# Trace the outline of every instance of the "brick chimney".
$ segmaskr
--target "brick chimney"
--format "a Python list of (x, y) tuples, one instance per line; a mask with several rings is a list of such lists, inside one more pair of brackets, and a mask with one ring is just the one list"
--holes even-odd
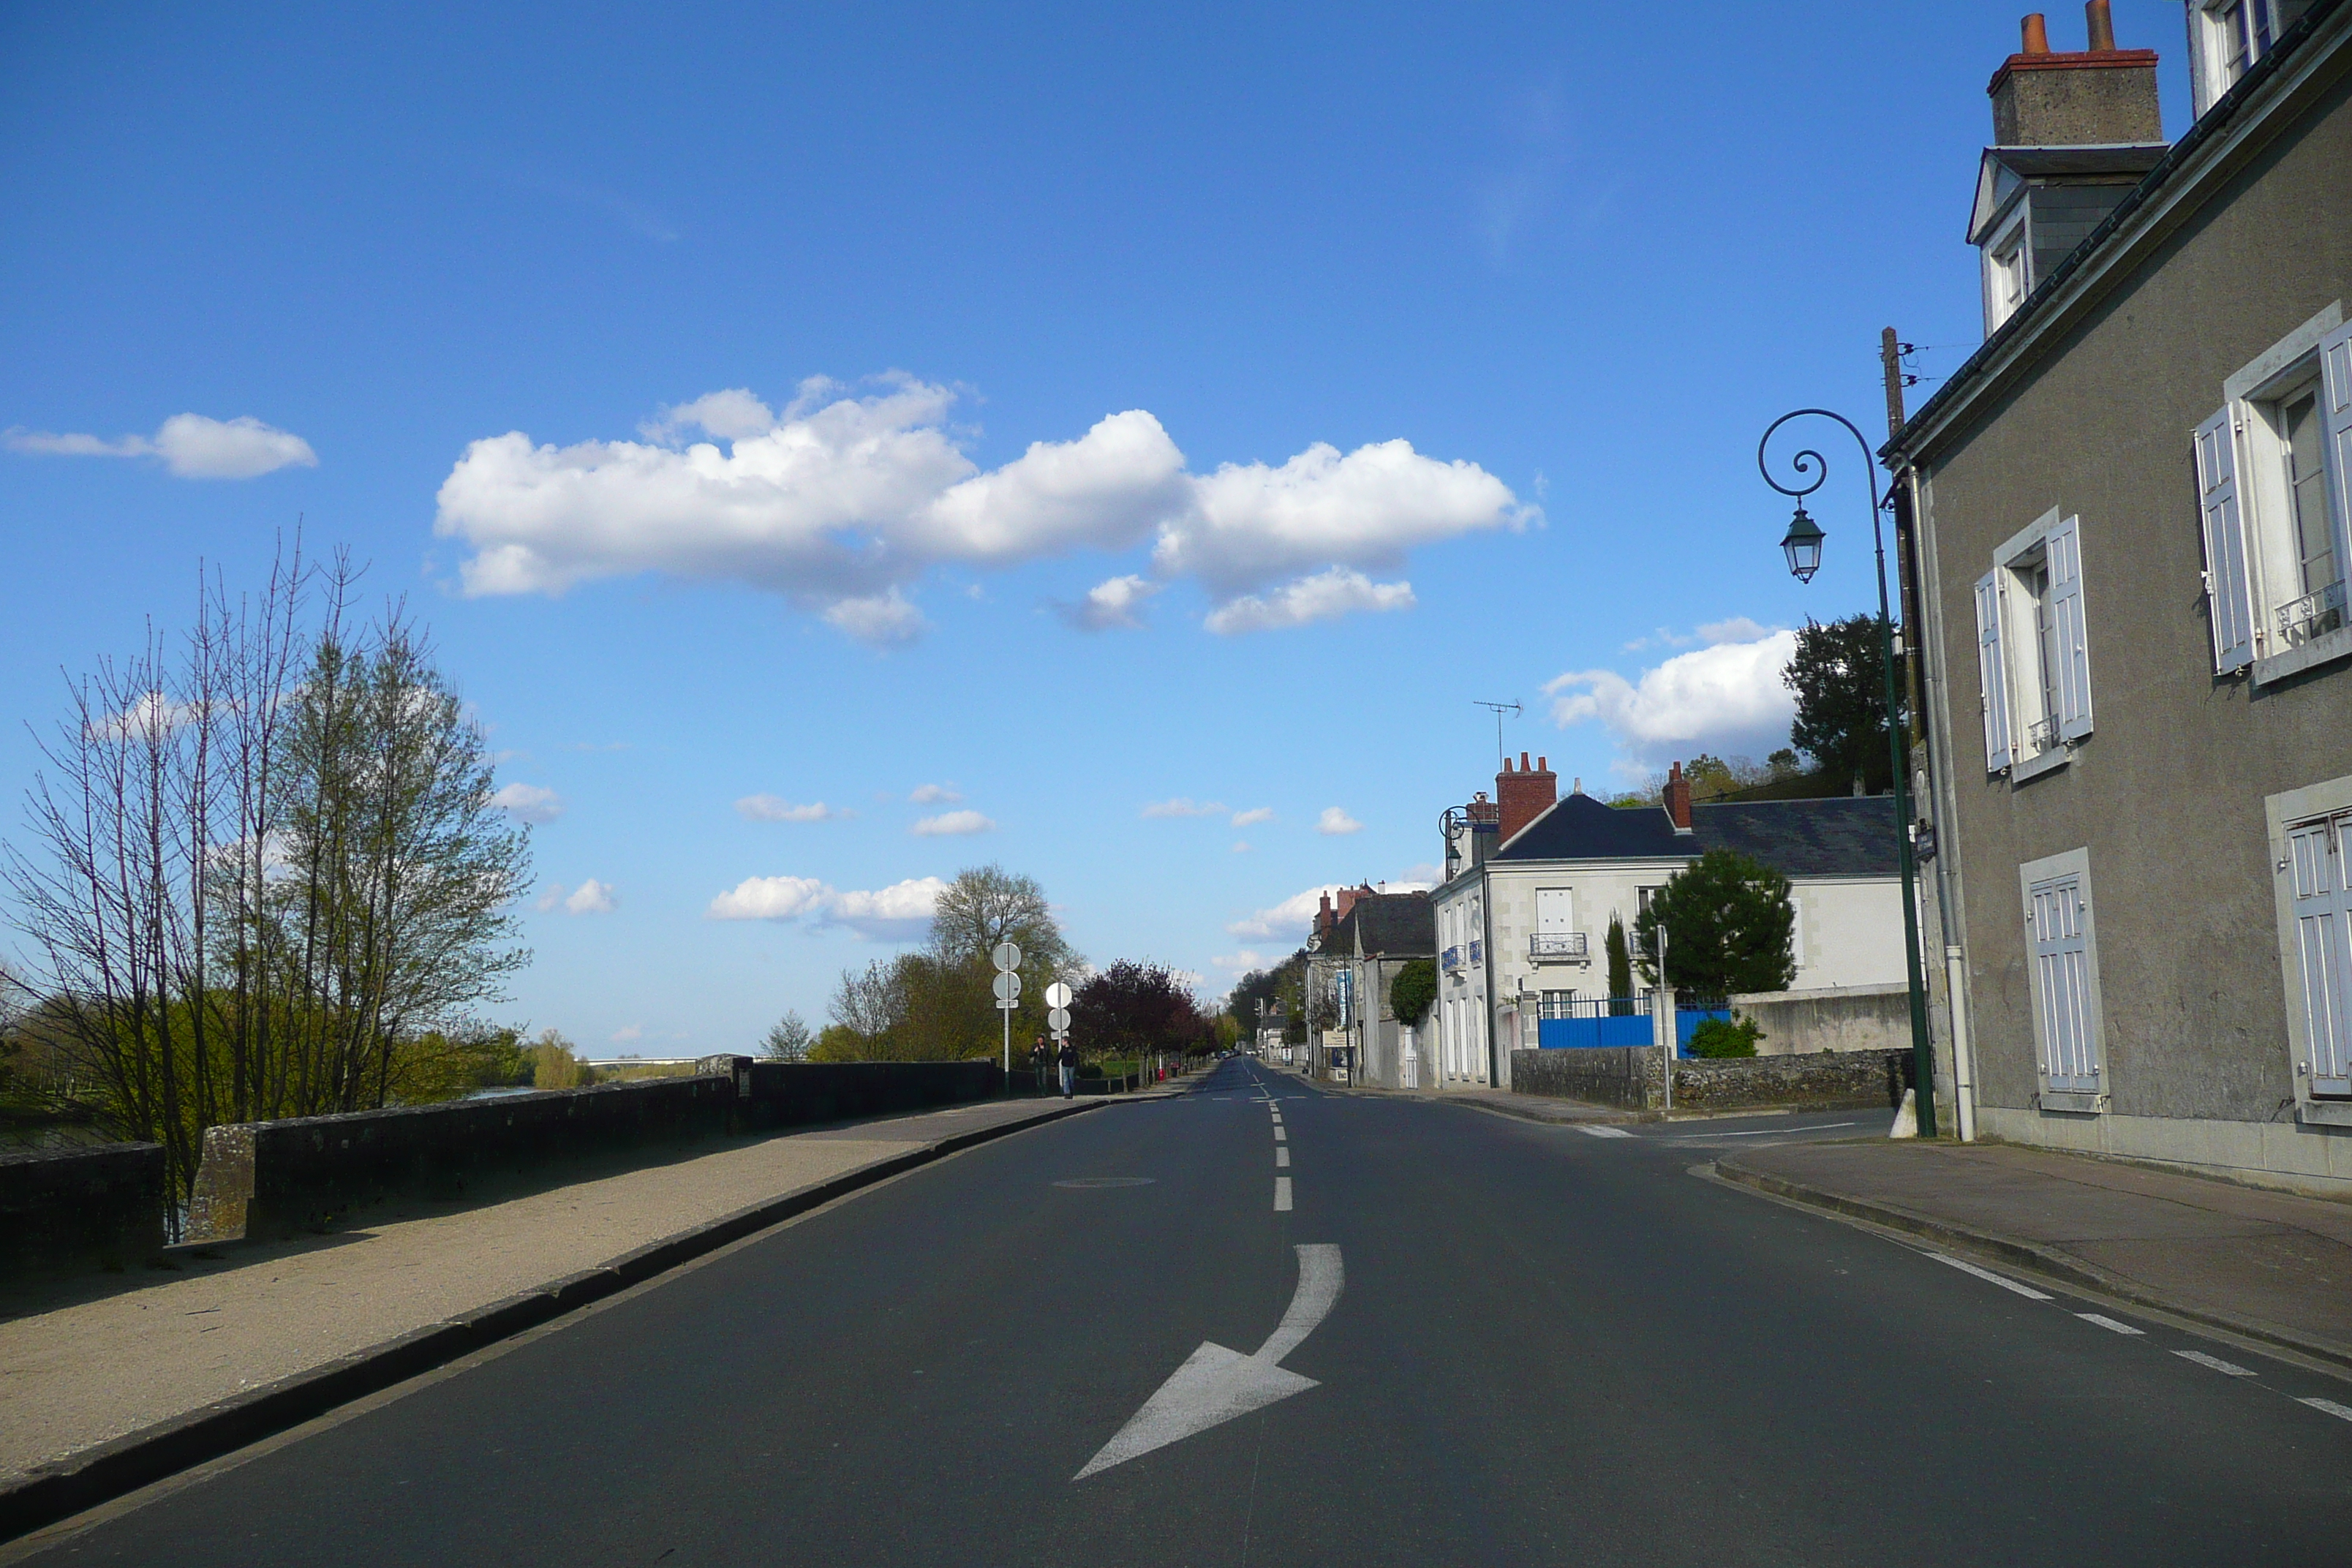
[(1669, 774), (1663, 790), (1663, 803), (1678, 835), (1693, 833), (1691, 786), (1683, 772), (1682, 765), (1678, 761), (1671, 764)]
[(1318, 910), (1314, 920), (1313, 930), (1318, 936), (1326, 935), (1333, 929), (1339, 917), (1335, 914), (1331, 895), (1328, 892), (1320, 895)]
[(2158, 59), (2155, 50), (2116, 48), (2108, 0), (2091, 0), (2085, 7), (2087, 48), (2079, 52), (2055, 52), (2049, 47), (2044, 16), (2036, 12), (2022, 18), (2021, 52), (2009, 57), (1990, 82), (1996, 146), (2042, 147), (2162, 142), (2156, 69)]
[(1359, 887), (1339, 889), (1337, 895), (1337, 902), (1333, 909), (1332, 925), (1344, 921), (1358, 901), (1371, 895), (1372, 890), (1368, 882)]
[(1548, 767), (1548, 758), (1539, 758), (1532, 768), (1528, 765), (1528, 753), (1523, 751), (1516, 772), (1507, 757), (1504, 759), (1503, 771), (1496, 775), (1496, 798), (1500, 810), (1498, 842), (1507, 842), (1521, 829), (1557, 803), (1557, 777)]

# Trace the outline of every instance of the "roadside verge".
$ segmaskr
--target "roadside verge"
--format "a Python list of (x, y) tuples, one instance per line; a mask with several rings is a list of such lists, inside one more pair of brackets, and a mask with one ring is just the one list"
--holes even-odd
[(291, 1427), (633, 1287), (691, 1260), (857, 1191), (984, 1142), (1118, 1101), (1094, 1098), (1047, 1107), (1033, 1116), (987, 1124), (900, 1150), (688, 1227), (586, 1268), (150, 1425), (31, 1469), (0, 1487), (0, 1541), (11, 1540)]

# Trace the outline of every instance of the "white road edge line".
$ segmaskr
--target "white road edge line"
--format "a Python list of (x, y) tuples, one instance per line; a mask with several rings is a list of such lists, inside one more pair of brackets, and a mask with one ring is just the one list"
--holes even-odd
[(1293, 1197), (1292, 1178), (1279, 1175), (1275, 1182), (1274, 1212), (1290, 1212), (1293, 1208)]
[(2202, 1352), (2189, 1350), (2176, 1350), (2171, 1353), (2226, 1375), (2236, 1377), (2255, 1377), (2259, 1375), (2256, 1372), (2224, 1361)]
[(2352, 1422), (2352, 1407), (2327, 1399), (2316, 1397), (2301, 1397), (2296, 1402), (2345, 1420)]
[(1758, 1130), (1685, 1135), (1691, 1141), (1708, 1139), (1786, 1135), (1794, 1132), (1806, 1132), (1852, 1127), (1862, 1124), (1854, 1121), (1843, 1121), (1834, 1123), (1812, 1124), (1798, 1127), (1779, 1127)]
[(2091, 1312), (2079, 1312), (2075, 1314), (2081, 1320), (2120, 1334), (2134, 1336), (2143, 1335), (2145, 1331), (2098, 1313)]
[(1923, 1255), (2018, 1294), (2035, 1300), (2049, 1300), (2053, 1299), (2048, 1294), (1956, 1258), (1937, 1252), (1922, 1249)]
[(1291, 1164), (1291, 1152), (1286, 1146), (1277, 1146), (1275, 1152), (1276, 1157), (1276, 1169), (1286, 1168)]

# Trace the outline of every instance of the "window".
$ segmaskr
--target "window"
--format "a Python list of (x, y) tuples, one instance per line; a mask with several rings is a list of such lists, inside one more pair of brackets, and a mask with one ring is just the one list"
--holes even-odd
[(2010, 318), (2023, 302), (2031, 289), (2030, 258), (2026, 226), (2027, 209), (2021, 201), (2009, 224), (1983, 245), (1984, 270), (1985, 327), (1988, 336)]
[(2208, 0), (2196, 16), (2197, 47), (2194, 64), (2197, 113), (2201, 114), (2234, 86), (2259, 59), (2272, 51), (2280, 31), (2278, 0)]
[(1996, 551), (1993, 569), (1975, 584), (1981, 698), (1989, 773), (2009, 770), (2017, 781), (2064, 762), (2069, 749), (2089, 735), (2093, 721), (2083, 583), (2080, 519), (2053, 511)]
[(2086, 850), (2075, 850), (2021, 867), (2037, 1061), (2044, 1110), (2097, 1110), (2104, 1091), (2101, 1009)]
[(1559, 1019), (1572, 1016), (1576, 993), (1573, 989), (1543, 991), (1540, 995), (1538, 1017), (1542, 1019)]
[(2344, 571), (2352, 555), (2352, 328), (2336, 323), (2341, 307), (2330, 307), (2225, 384), (2225, 405), (2198, 427), (2194, 439), (2215, 671), (2228, 674), (2252, 667), (2256, 679), (2276, 678), (2352, 651)]
[(2310, 1096), (2352, 1099), (2352, 889), (2347, 887), (2347, 838), (2352, 832), (2352, 811), (2289, 826), (2286, 861), (2294, 935), (2294, 1012), (2303, 1026), (2298, 1076), (2307, 1078)]

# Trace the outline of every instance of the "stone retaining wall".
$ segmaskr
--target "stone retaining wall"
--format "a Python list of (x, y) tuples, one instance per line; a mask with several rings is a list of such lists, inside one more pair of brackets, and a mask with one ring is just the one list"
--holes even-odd
[(1736, 995), (1730, 999), (1737, 1016), (1754, 1019), (1764, 1032), (1757, 1048), (1760, 1057), (1817, 1053), (1907, 1049), (1911, 1042), (1907, 986), (1895, 984), (1840, 989)]
[(96, 1263), (118, 1267), (155, 1256), (164, 1244), (165, 1162), (161, 1144), (126, 1142), (59, 1151), (26, 1151), (0, 1153), (0, 1269), (11, 1272)]
[[(1907, 1051), (1854, 1051), (1728, 1059), (1676, 1060), (1673, 1101), (1676, 1110), (1887, 1106), (1897, 1104)], [(1632, 1110), (1660, 1110), (1664, 1106), (1663, 1063), (1657, 1047), (1596, 1047), (1591, 1048), (1515, 1050), (1512, 1054), (1512, 1086), (1516, 1092), (1545, 1095)]]

